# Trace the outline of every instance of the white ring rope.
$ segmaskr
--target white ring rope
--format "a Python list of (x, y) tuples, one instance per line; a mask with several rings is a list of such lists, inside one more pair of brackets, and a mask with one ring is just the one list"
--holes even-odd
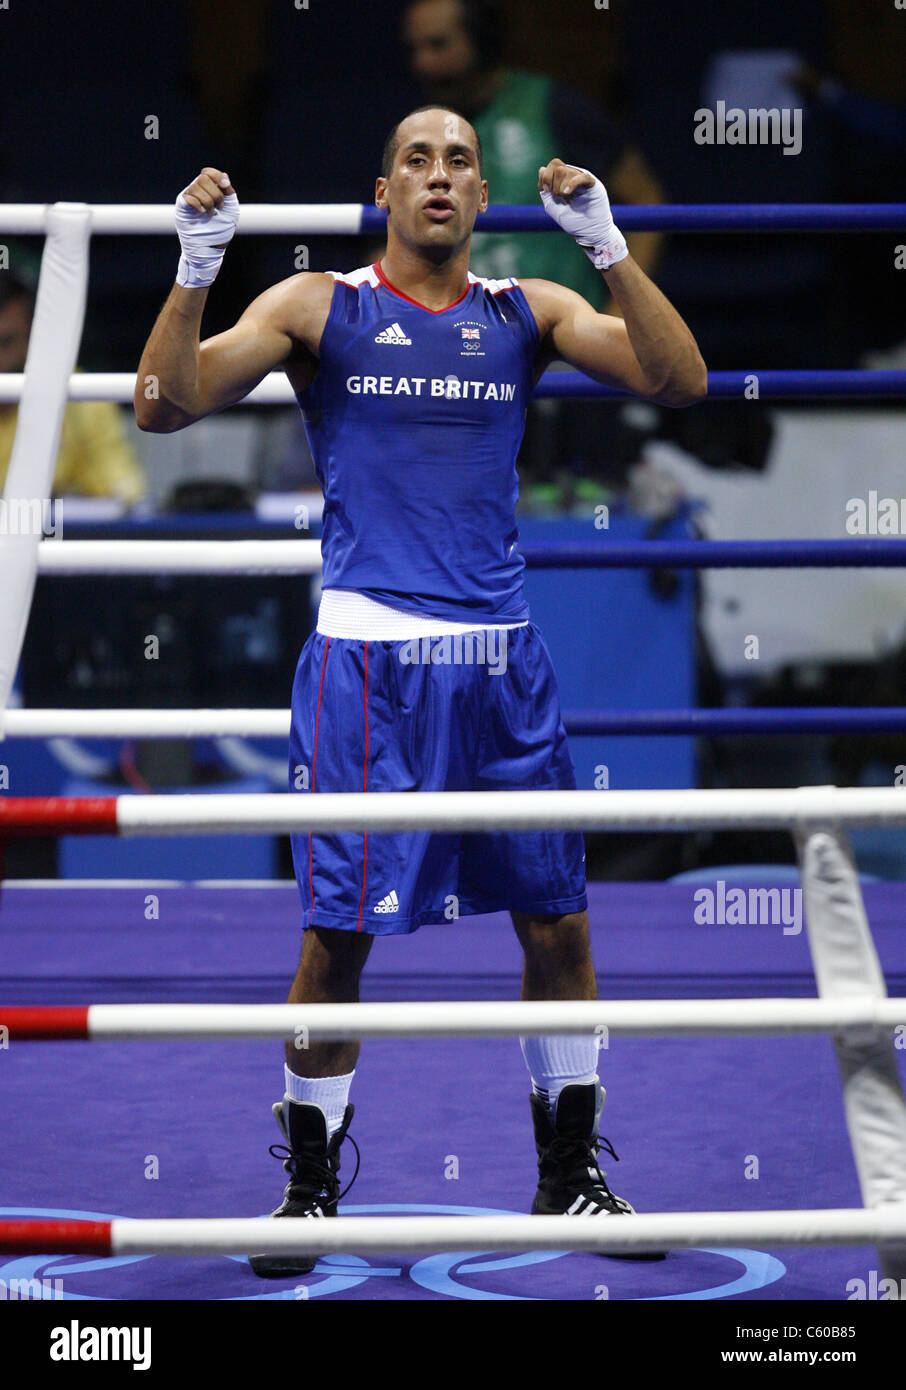
[[(76, 372), (69, 376), (67, 395), (71, 401), (110, 401), (132, 405), (136, 379), (136, 373), (122, 373)], [(296, 399), (285, 374), (271, 371), (250, 393), (233, 404), (246, 405), (292, 404)], [(0, 402), (14, 402), (20, 399), (24, 378), (23, 373), (0, 373)]]
[[(339, 204), (267, 204), (243, 203), (241, 214), (241, 232), (264, 234), (358, 235), (361, 229), (363, 205), (359, 203)], [(70, 204), (91, 213), (91, 234), (137, 235), (158, 234), (175, 236), (174, 208), (172, 204), (80, 204)], [(0, 207), (0, 230), (7, 234), (23, 235), (30, 234), (40, 235), (46, 231), (53, 204), (27, 203), (8, 203)]]
[(635, 791), (554, 790), (475, 792), (398, 792), (292, 794), (288, 793), (140, 795), (116, 797), (117, 829), (124, 834), (271, 833), (304, 832), (308, 833), (439, 831), (480, 832), (491, 830), (678, 830), (780, 827), (794, 829), (805, 821), (833, 821), (839, 824), (870, 826), (906, 824), (906, 797), (896, 788), (805, 787), (793, 789), (647, 790)]
[(870, 1028), (892, 1029), (906, 1024), (906, 998), (861, 996), (820, 999), (797, 998), (579, 1001), (457, 1001), (336, 1004), (98, 1004), (89, 1006), (87, 1032), (92, 1040), (247, 1038), (316, 1041), (335, 1041), (353, 1038), (441, 1037), (496, 1037), (555, 1034), (596, 1034), (605, 1042), (611, 1035), (680, 1036), (803, 1034)]
[(315, 574), (321, 570), (320, 541), (312, 539), (184, 541), (160, 540), (43, 540), (38, 548), (38, 567), (41, 574), (233, 574)]
[(785, 1211), (655, 1213), (635, 1214), (631, 1220), (583, 1220), (568, 1216), (438, 1217), (342, 1217), (335, 1221), (274, 1221), (259, 1218), (114, 1220), (111, 1224), (111, 1254), (135, 1254), (322, 1253), (345, 1251), (360, 1253), (486, 1249), (509, 1250), (556, 1249), (567, 1251), (621, 1250), (636, 1251), (683, 1247), (744, 1247), (826, 1245), (866, 1245), (906, 1239), (906, 1202), (872, 1210), (840, 1209)]
[[(39, 709), (12, 709), (6, 713), (2, 729), (3, 737), (34, 738), (96, 738), (109, 739), (142, 738), (287, 738), (290, 730), (291, 714), (289, 709), (121, 709), (79, 710)], [(286, 772), (285, 765), (281, 763), (283, 778)]]

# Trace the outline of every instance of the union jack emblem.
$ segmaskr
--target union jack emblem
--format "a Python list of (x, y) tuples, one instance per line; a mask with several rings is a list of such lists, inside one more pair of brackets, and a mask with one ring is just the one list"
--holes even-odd
[(463, 340), (468, 339), (480, 340), (480, 330), (477, 328), (471, 328), (463, 327), (461, 331)]

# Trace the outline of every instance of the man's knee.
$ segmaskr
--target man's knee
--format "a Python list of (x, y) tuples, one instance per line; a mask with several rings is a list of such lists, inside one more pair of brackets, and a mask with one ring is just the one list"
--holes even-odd
[(369, 934), (311, 926), (304, 934), (301, 961), (302, 966), (321, 979), (332, 982), (341, 981), (349, 982), (356, 981), (367, 959), (374, 938)]
[(587, 958), (590, 950), (588, 916), (587, 911), (559, 916), (533, 917), (526, 914), (512, 914), (517, 934), (526, 956), (533, 959), (574, 960)]

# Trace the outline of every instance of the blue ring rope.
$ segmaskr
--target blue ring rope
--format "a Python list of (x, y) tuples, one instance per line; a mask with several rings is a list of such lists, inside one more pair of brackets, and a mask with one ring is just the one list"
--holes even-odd
[[(615, 223), (625, 232), (639, 231), (716, 232), (899, 231), (906, 227), (906, 203), (830, 204), (771, 204), (750, 203), (746, 204), (701, 204), (613, 205)], [(548, 232), (560, 230), (539, 202), (526, 205), (492, 205), (477, 220), (476, 231), (497, 232)], [(369, 205), (363, 205), (359, 234), (382, 234), (386, 227), (386, 212)]]
[(801, 540), (674, 540), (612, 541), (603, 536), (598, 544), (567, 542), (527, 545), (520, 548), (527, 565), (533, 568), (678, 568), (691, 569), (720, 568), (795, 568), (806, 567), (889, 568), (906, 566), (906, 538), (868, 538)]
[[(906, 396), (906, 370), (828, 370), (808, 369), (786, 370), (757, 370), (746, 371), (713, 371), (708, 373), (708, 398), (776, 399), (789, 398)], [(598, 384), (580, 372), (546, 372), (535, 389), (535, 397), (634, 397), (631, 392)]]
[(790, 708), (693, 709), (565, 711), (562, 716), (567, 734), (573, 735), (720, 735), (880, 733), (902, 733), (906, 728), (906, 707), (832, 707)]

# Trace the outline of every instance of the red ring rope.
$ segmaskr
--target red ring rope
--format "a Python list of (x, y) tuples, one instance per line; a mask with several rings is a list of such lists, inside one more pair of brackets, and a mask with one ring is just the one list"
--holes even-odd
[(0, 1254), (47, 1254), (72, 1253), (108, 1256), (112, 1254), (112, 1221), (63, 1220), (33, 1219), (29, 1220), (0, 1220)]
[(0, 1006), (0, 1028), (7, 1028), (9, 1041), (60, 1039), (88, 1039), (90, 1035), (88, 1024), (89, 1006)]
[(53, 833), (90, 834), (104, 831), (117, 832), (117, 796), (68, 798), (60, 797), (0, 797), (0, 833), (11, 835), (37, 835)]

